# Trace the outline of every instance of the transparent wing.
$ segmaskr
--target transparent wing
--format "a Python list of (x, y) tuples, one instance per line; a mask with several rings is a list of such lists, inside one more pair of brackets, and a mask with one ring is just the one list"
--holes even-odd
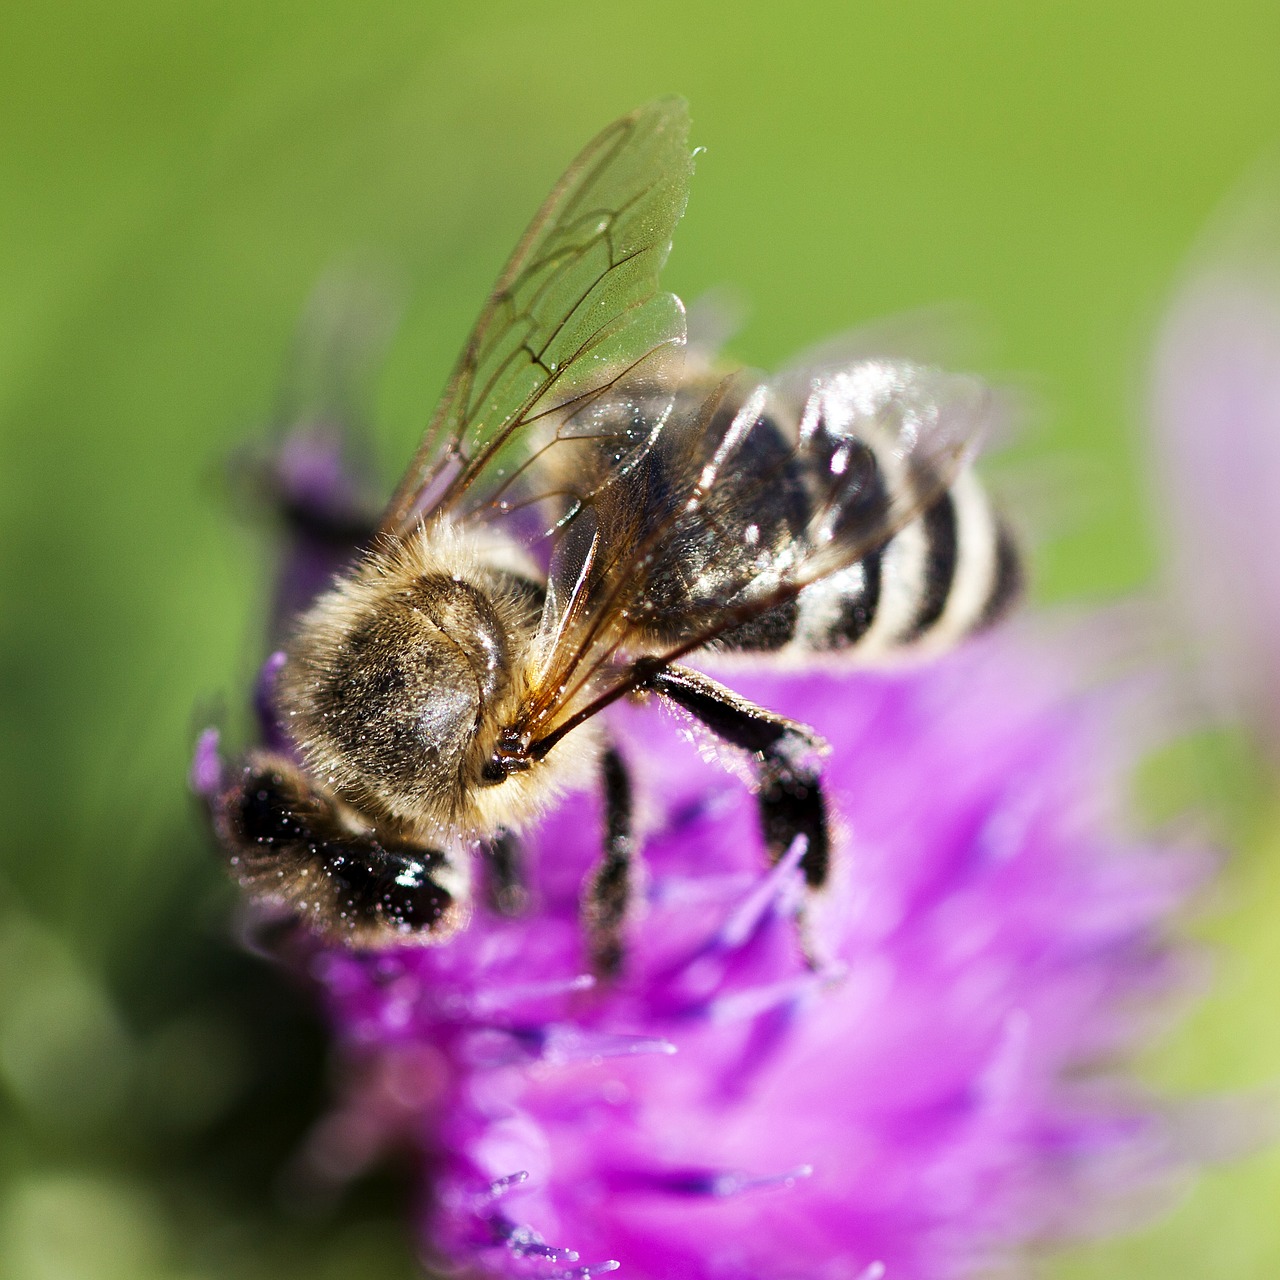
[(683, 388), (662, 437), (623, 483), (599, 491), (556, 547), (543, 629), (543, 668), (526, 726), (529, 741), (554, 742), (570, 728), (639, 682), (630, 661), (640, 657), (660, 665), (716, 641), (730, 642), (815, 582), (872, 554), (936, 503), (975, 454), (998, 411), (998, 401), (982, 381), (906, 361), (869, 359), (841, 367), (801, 367), (766, 382), (741, 373), (712, 388)]
[(506, 266), (469, 339), (420, 446), (379, 525), (383, 535), (401, 536), (428, 514), (491, 518), (559, 496), (559, 513), (576, 511), (596, 487), (645, 451), (669, 408), (686, 327), (680, 300), (658, 289), (658, 275), (669, 252), (674, 226), (684, 211), (691, 168), (686, 104), (674, 97), (650, 104), (608, 126), (573, 162), (529, 227)]

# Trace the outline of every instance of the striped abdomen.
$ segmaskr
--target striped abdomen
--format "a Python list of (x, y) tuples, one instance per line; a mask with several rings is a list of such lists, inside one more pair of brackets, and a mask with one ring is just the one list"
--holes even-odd
[[(856, 403), (869, 411), (831, 422), (819, 414), (803, 424), (728, 398), (709, 415), (696, 411), (678, 417), (636, 469), (597, 500), (595, 510), (616, 544), (643, 539), (654, 528), (641, 556), (620, 558), (649, 644), (660, 650), (709, 633), (713, 647), (731, 650), (825, 652), (850, 650), (869, 660), (908, 649), (942, 649), (997, 618), (1018, 592), (1019, 568), (1013, 541), (971, 470), (964, 468), (937, 497), (930, 458), (904, 450), (908, 411), (923, 412), (903, 398), (888, 374), (902, 375), (902, 367), (892, 365), (871, 391), (888, 384), (880, 402), (866, 393)], [(725, 455), (712, 482), (695, 491), (692, 484), (721, 452)], [(842, 544), (849, 549), (849, 563), (828, 573), (824, 561), (838, 557)], [(755, 612), (751, 602), (771, 595), (782, 599)], [(901, 520), (917, 503), (926, 502), (923, 512), (902, 526)], [(808, 583), (788, 591), (788, 579)]]
[(931, 508), (878, 549), (846, 569), (805, 588), (797, 599), (788, 645), (815, 652), (852, 650), (869, 659), (913, 648), (942, 649), (996, 620), (1017, 596), (1021, 577), (1016, 547), (1006, 525), (993, 510), (982, 487), (971, 471), (965, 471)]

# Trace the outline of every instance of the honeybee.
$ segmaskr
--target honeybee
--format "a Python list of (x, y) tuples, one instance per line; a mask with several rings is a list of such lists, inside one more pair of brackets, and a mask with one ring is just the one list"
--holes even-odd
[(684, 307), (657, 282), (686, 200), (692, 165), (685, 103), (668, 98), (613, 122), (573, 161), (515, 249), (466, 344), (420, 446), (356, 561), (298, 619), (275, 670), (271, 697), (287, 746), (249, 751), (212, 803), (214, 825), (236, 878), (252, 896), (287, 907), (321, 936), (356, 946), (443, 942), (468, 922), (475, 851), (483, 853), (498, 906), (519, 909), (519, 836), (563, 791), (602, 782), (605, 812), (601, 857), (583, 886), (582, 912), (589, 962), (604, 976), (618, 970), (636, 883), (629, 774), (600, 713), (624, 696), (659, 696), (753, 760), (764, 841), (774, 862), (802, 841), (799, 868), (813, 891), (826, 883), (832, 854), (814, 732), (749, 700), (680, 659), (736, 651), (788, 659), (843, 654), (852, 662), (943, 647), (996, 618), (1019, 581), (1014, 545), (969, 468), (993, 405), (982, 382), (900, 359), (854, 358), (809, 362), (772, 378), (720, 369), (687, 346)]

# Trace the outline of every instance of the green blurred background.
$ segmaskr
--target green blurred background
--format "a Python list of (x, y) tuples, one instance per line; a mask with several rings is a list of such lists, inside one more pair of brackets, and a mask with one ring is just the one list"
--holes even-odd
[[(1043, 410), (1016, 453), (1050, 510), (1034, 570), (1042, 601), (1106, 598), (1148, 585), (1157, 570), (1136, 425), (1148, 335), (1179, 269), (1222, 197), (1280, 141), (1280, 9), (1273, 0), (1196, 5), (1108, 0), (714, 5), (696, 0), (442, 7), (396, 0), (268, 2), (67, 1), (8, 10), (0, 43), (0, 360), (4, 846), (0, 878), (0, 1275), (36, 1280), (412, 1275), (399, 1225), (404, 1191), (391, 1175), (369, 1181), (331, 1211), (291, 1203), (278, 1176), (325, 1097), (324, 1045), (303, 998), (227, 941), (231, 897), (183, 789), (194, 729), (240, 701), (257, 657), (269, 564), (262, 535), (235, 518), (218, 476), (228, 454), (271, 421), (293, 330), (314, 283), (337, 263), (396, 282), (406, 307), (376, 392), (383, 462), (405, 458), (497, 267), (562, 165), (598, 127), (640, 102), (673, 90), (689, 97), (703, 157), (666, 279), (686, 298), (729, 283), (751, 307), (735, 353), (763, 365), (854, 323), (937, 303), (971, 303), (990, 336), (983, 367), (1017, 375)], [(1280, 966), (1280, 848), (1257, 775), (1241, 760), (1217, 789), (1243, 846), (1197, 930), (1218, 950), (1212, 996), (1146, 1063), (1160, 1085), (1181, 1091), (1266, 1085), (1280, 1073), (1274, 975)], [(1062, 1276), (1231, 1278), (1280, 1275), (1280, 1157), (1265, 1152), (1209, 1172), (1162, 1225), (1053, 1264)]]

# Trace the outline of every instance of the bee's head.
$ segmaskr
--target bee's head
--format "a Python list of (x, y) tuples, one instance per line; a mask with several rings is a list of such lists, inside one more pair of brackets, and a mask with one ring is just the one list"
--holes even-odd
[(284, 722), (315, 779), (360, 807), (409, 822), (450, 823), (476, 764), (477, 737), (506, 678), (508, 638), (487, 596), (468, 582), (443, 573), (430, 573), (395, 582), (367, 575), (338, 584), (305, 617), (287, 652), (277, 688)]

